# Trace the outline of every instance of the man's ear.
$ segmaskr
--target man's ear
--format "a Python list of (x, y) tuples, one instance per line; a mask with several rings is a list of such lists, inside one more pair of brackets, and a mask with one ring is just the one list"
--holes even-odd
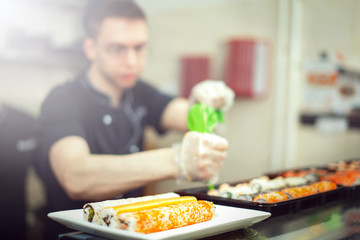
[(87, 37), (83, 43), (83, 49), (85, 54), (88, 59), (88, 60), (92, 61), (94, 60), (96, 55), (95, 46), (95, 42), (93, 38)]

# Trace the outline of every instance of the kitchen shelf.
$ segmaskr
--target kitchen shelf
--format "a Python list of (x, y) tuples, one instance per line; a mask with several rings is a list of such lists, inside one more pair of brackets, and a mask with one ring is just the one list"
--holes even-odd
[(322, 117), (338, 119), (346, 119), (348, 123), (348, 127), (351, 128), (360, 128), (360, 115), (359, 113), (346, 115), (342, 115), (330, 113), (317, 114), (311, 113), (301, 113), (300, 116), (300, 122), (305, 125), (315, 125), (317, 119)]
[(61, 68), (65, 67), (70, 68), (78, 68), (86, 64), (86, 60), (84, 56), (80, 54), (76, 53), (51, 52), (51, 53), (27, 54), (19, 54), (17, 53), (0, 55), (0, 63), (4, 65), (7, 64), (20, 66), (24, 66), (40, 68)]

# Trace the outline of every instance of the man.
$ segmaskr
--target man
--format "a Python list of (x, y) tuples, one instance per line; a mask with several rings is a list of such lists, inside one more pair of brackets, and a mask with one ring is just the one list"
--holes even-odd
[(26, 225), (25, 216), (26, 212), (25, 189), (25, 178), (29, 166), (34, 159), (36, 147), (35, 132), (35, 120), (30, 116), (10, 106), (0, 102), (0, 183), (1, 189), (0, 200), (0, 204), (2, 208), (1, 213), (4, 214), (0, 221), (0, 227), (1, 239), (26, 239)]
[[(43, 178), (47, 189), (48, 211), (81, 208), (85, 202), (103, 200), (118, 197), (129, 197), (141, 195), (143, 186), (149, 182), (181, 177), (196, 180), (208, 180), (215, 176), (226, 156), (227, 140), (215, 135), (195, 133), (187, 133), (183, 139), (180, 151), (175, 151), (172, 147), (142, 152), (143, 130), (146, 125), (152, 126), (160, 132), (170, 129), (187, 131), (186, 120), (189, 104), (188, 100), (181, 98), (172, 98), (159, 92), (139, 78), (146, 61), (146, 45), (148, 41), (148, 28), (144, 12), (132, 1), (96, 1), (104, 3), (87, 16), (85, 24), (88, 35), (84, 42), (84, 51), (90, 63), (89, 68), (74, 80), (54, 89), (43, 103), (40, 119), (41, 128), (42, 160), (39, 165), (40, 174)], [(202, 101), (217, 108), (230, 106), (233, 99), (233, 92), (222, 83), (209, 81), (195, 87), (192, 96), (193, 101)], [(47, 225), (46, 230), (56, 232)], [(199, 152), (202, 148), (206, 152)]]

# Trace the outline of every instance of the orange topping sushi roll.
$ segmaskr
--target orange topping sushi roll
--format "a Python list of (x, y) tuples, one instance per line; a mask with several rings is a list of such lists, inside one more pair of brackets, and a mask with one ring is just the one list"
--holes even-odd
[(318, 193), (318, 192), (317, 188), (310, 186), (300, 186), (302, 187), (287, 188), (282, 190), (281, 192), (285, 194), (291, 199), (303, 197), (311, 195)]
[(215, 209), (213, 203), (211, 202), (199, 200), (199, 201), (183, 197), (176, 199), (169, 199), (169, 201), (165, 201), (159, 200), (160, 204), (153, 202), (144, 203), (144, 205), (137, 204), (137, 206), (121, 206), (121, 209), (117, 207), (105, 209), (102, 214), (103, 220), (107, 226), (128, 231), (148, 234), (161, 231), (177, 228), (211, 220), (213, 217)]
[(337, 187), (336, 183), (335, 183), (331, 181), (322, 181), (320, 182), (314, 183), (310, 186), (312, 186), (318, 189), (319, 192), (323, 192), (331, 190), (338, 188)]
[(284, 201), (288, 199), (288, 198), (285, 194), (278, 191), (274, 191), (269, 193), (259, 195), (254, 198), (253, 200), (254, 202), (263, 203), (273, 203), (281, 201)]

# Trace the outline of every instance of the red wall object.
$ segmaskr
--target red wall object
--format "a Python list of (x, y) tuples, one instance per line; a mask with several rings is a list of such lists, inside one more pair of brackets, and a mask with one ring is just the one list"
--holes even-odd
[(255, 39), (232, 39), (227, 42), (226, 49), (226, 55), (224, 77), (226, 84), (234, 90), (236, 96), (240, 98), (255, 98), (263, 96), (267, 90), (269, 78), (269, 46), (265, 42)]
[(192, 87), (199, 82), (210, 78), (210, 58), (207, 56), (185, 56), (181, 58), (181, 91), (180, 95), (183, 97), (189, 97)]

